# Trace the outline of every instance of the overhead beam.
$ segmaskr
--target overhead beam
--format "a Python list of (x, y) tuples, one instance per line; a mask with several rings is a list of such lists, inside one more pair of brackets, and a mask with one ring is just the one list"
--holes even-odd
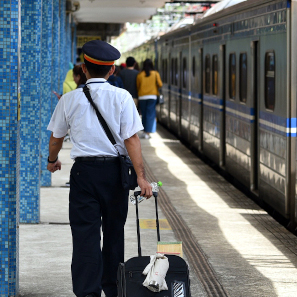
[(79, 23), (77, 26), (77, 36), (92, 36), (96, 35), (97, 36), (101, 36), (104, 41), (108, 36), (119, 36), (120, 33), (123, 28), (123, 24), (113, 23)]
[(181, 3), (185, 4), (189, 3), (187, 4), (198, 4), (202, 5), (213, 4), (220, 2), (220, 0), (214, 0), (202, 1), (192, 0), (188, 0), (186, 1), (167, 1), (165, 2), (169, 4), (176, 3), (182, 4)]

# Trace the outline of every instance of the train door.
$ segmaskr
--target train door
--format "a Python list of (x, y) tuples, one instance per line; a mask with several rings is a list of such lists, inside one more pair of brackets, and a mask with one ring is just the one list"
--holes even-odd
[[(170, 63), (168, 63), (168, 51), (166, 51), (164, 55), (164, 59), (162, 59), (162, 67), (161, 65), (162, 71), (162, 79), (163, 85), (161, 90), (164, 97), (164, 104), (160, 105), (160, 122), (161, 122), (168, 126), (168, 121), (169, 101), (169, 90), (170, 80), (167, 78), (171, 76), (167, 74), (170, 67)], [(169, 60), (170, 62), (170, 57)], [(169, 68), (168, 66), (169, 64)]]
[(172, 60), (172, 81), (170, 93), (170, 128), (174, 133), (178, 134), (179, 128), (178, 130), (179, 116), (179, 104), (180, 100), (179, 99), (180, 95), (179, 90), (179, 73), (178, 54), (177, 56), (175, 52), (174, 54), (173, 52), (171, 62)]
[[(156, 53), (155, 62), (155, 70), (159, 72), (160, 76), (160, 77), (164, 84), (164, 60), (162, 52), (162, 50), (159, 55), (159, 53), (156, 45), (155, 49)], [(161, 121), (161, 106), (160, 104), (158, 105), (157, 103), (156, 108), (156, 112), (157, 120), (160, 121)]]
[(258, 101), (259, 95), (259, 85), (258, 87), (259, 81), (259, 41), (253, 41), (251, 45), (252, 55), (252, 81), (251, 79), (252, 86), (251, 91), (252, 89), (252, 106), (251, 110), (252, 120), (251, 143), (251, 190), (256, 193), (258, 193), (259, 167), (259, 147), (258, 140), (259, 142), (258, 136), (259, 128), (258, 109), (259, 99)]
[(199, 141), (199, 151), (203, 152), (203, 102), (204, 84), (204, 69), (203, 52), (203, 48), (200, 48), (199, 52), (200, 58), (199, 56), (200, 64), (199, 70), (200, 74), (200, 92), (201, 96), (200, 111), (200, 117)]
[(220, 81), (219, 85), (221, 89), (220, 92), (222, 102), (221, 105), (221, 120), (220, 124), (221, 128), (220, 133), (220, 166), (223, 167), (225, 166), (225, 162), (226, 142), (226, 74), (226, 46), (221, 44), (220, 49)]
[(166, 112), (165, 117), (166, 115), (166, 119), (167, 125), (170, 129), (170, 118), (171, 94), (172, 84), (173, 78), (173, 64), (170, 52), (169, 54), (168, 65), (169, 65), (168, 82), (168, 101), (165, 106), (164, 109)]
[(181, 129), (182, 111), (182, 76), (183, 71), (182, 67), (182, 52), (179, 52), (179, 65), (178, 70), (179, 68), (178, 83), (178, 92), (179, 92), (177, 104), (177, 132), (180, 137), (181, 135)]
[(189, 48), (184, 48), (181, 63), (181, 101), (180, 115), (181, 119), (180, 121), (181, 137), (184, 140), (188, 143), (189, 142), (190, 128), (190, 91), (189, 89), (190, 85), (189, 66), (188, 61), (189, 63)]
[(191, 45), (191, 52), (189, 60), (190, 64), (189, 70), (189, 74), (190, 80), (189, 78), (191, 97), (191, 102), (189, 107), (190, 121), (190, 143), (193, 148), (198, 149), (199, 140), (198, 139), (199, 132), (200, 106), (201, 97), (199, 89), (200, 87), (200, 75), (198, 70), (200, 66), (199, 58), (199, 54), (198, 50), (197, 45)]

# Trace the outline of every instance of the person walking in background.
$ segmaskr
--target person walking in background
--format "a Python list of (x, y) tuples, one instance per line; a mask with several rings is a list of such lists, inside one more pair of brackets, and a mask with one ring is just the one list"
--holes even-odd
[(76, 88), (83, 88), (86, 83), (87, 79), (82, 69), (81, 65), (75, 65), (73, 69), (73, 77), (74, 81), (76, 84)]
[(137, 76), (139, 72), (140, 71), (135, 70), (136, 60), (132, 57), (128, 57), (126, 60), (126, 68), (120, 71), (119, 75), (121, 78), (123, 82), (124, 88), (125, 89), (130, 93), (133, 99), (136, 106), (137, 108), (138, 106), (138, 95), (136, 83)]
[(140, 68), (138, 62), (136, 62), (134, 68), (136, 70), (139, 72)]
[(120, 71), (120, 67), (119, 66), (115, 66), (115, 70), (114, 74), (110, 75), (108, 79), (108, 82), (112, 85), (120, 88), (124, 88), (123, 82), (120, 76), (119, 75)]
[(76, 65), (81, 65), (82, 64), (81, 59), (80, 57), (77, 57), (76, 62), (75, 66)]
[(62, 97), (62, 95), (67, 93), (71, 91), (76, 89), (77, 86), (74, 80), (73, 73), (73, 65), (70, 61), (69, 64), (69, 66), (70, 68), (67, 73), (65, 79), (63, 83), (63, 94), (59, 94), (55, 91), (52, 92), (57, 96), (58, 100)]
[(63, 94), (65, 94), (75, 89), (76, 89), (77, 86), (73, 78), (73, 69), (70, 69), (67, 73), (65, 79), (63, 83)]
[(140, 109), (142, 117), (142, 123), (144, 127), (144, 133), (139, 137), (147, 139), (151, 138), (150, 133), (156, 132), (156, 111), (155, 106), (156, 108), (157, 95), (159, 95), (158, 88), (162, 87), (162, 82), (160, 76), (158, 72), (154, 70), (153, 64), (150, 59), (146, 59), (143, 64), (143, 70), (138, 74), (137, 79), (137, 84), (139, 104)]

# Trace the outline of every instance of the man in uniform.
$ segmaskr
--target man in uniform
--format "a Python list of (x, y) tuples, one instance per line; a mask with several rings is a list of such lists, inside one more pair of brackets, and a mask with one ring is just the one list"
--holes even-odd
[[(91, 96), (108, 125), (116, 141), (116, 149), (109, 140), (100, 123), (93, 108), (83, 92), (82, 88), (77, 89), (62, 96), (54, 112), (48, 127), (53, 132), (49, 142), (48, 170), (54, 172), (61, 168), (61, 163), (58, 159), (58, 154), (62, 146), (63, 140), (69, 128), (72, 144), (71, 157), (75, 162), (71, 170), (70, 181), (69, 208), (69, 216), (73, 240), (72, 275), (74, 294), (79, 297), (100, 297), (102, 288), (107, 297), (117, 297), (116, 281), (118, 264), (124, 261), (124, 225), (126, 220), (128, 207), (128, 191), (123, 188), (121, 183), (120, 166), (117, 149), (123, 155), (129, 155), (136, 171), (138, 183), (142, 191), (141, 195), (148, 198), (152, 196), (152, 190), (148, 181), (146, 180), (139, 139), (136, 133), (143, 129), (140, 119), (131, 95), (126, 90), (114, 87), (107, 83), (107, 79), (115, 71), (114, 61), (120, 58), (119, 51), (107, 43), (102, 41), (95, 40), (86, 43), (83, 47), (85, 61), (82, 68), (88, 80), (86, 84), (90, 91)], [(100, 241), (100, 233), (101, 223), (103, 235), (103, 246), (101, 252)]]

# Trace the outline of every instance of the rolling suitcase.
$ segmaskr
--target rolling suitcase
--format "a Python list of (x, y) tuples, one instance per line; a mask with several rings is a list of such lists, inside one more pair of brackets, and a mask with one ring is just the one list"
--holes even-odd
[[(169, 289), (159, 292), (153, 292), (142, 285), (146, 277), (142, 273), (145, 268), (150, 262), (150, 256), (142, 256), (141, 251), (139, 218), (137, 197), (141, 192), (133, 192), (136, 200), (136, 220), (137, 228), (138, 250), (138, 257), (134, 257), (125, 262), (119, 264), (117, 281), (118, 289), (118, 297), (149, 297), (153, 296), (158, 297), (190, 297), (190, 285), (188, 264), (180, 257), (173, 255), (166, 255), (169, 262), (169, 268), (165, 278), (168, 288)], [(154, 192), (156, 215), (157, 239), (160, 241), (157, 198), (158, 194)]]

